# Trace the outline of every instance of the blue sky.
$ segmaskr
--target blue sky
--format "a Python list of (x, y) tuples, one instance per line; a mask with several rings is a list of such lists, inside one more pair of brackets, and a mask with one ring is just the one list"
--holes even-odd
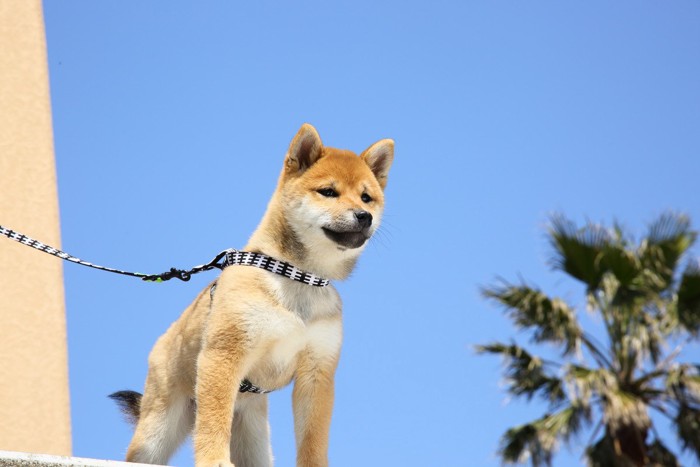
[[(698, 188), (700, 164), (700, 4), (695, 1), (557, 2), (553, 1), (315, 2), (135, 1), (106, 2), (45, 0), (63, 249), (98, 264), (148, 273), (201, 264), (226, 247), (241, 247), (259, 221), (274, 187), (288, 143), (303, 121), (315, 125), (326, 145), (360, 151), (385, 136), (396, 140), (395, 162), (390, 175), (384, 224), (350, 279), (337, 285), (345, 301), (345, 342), (338, 374), (330, 453), (333, 466), (497, 466), (497, 442), (505, 429), (543, 413), (542, 406), (506, 400), (497, 358), (475, 356), (473, 345), (518, 336), (496, 307), (480, 298), (479, 288), (500, 276), (514, 281), (520, 277), (580, 304), (581, 288), (550, 270), (544, 228), (551, 212), (562, 212), (579, 222), (620, 220), (638, 235), (655, 216), (668, 209), (687, 212), (700, 227)], [(150, 284), (69, 264), (65, 265), (74, 455), (122, 459), (132, 432), (106, 395), (118, 389), (142, 389), (151, 346), (214, 274), (204, 274), (187, 283)], [(270, 395), (273, 448), (279, 466), (293, 465), (294, 447), (289, 389)], [(557, 457), (554, 465), (580, 465), (577, 446)], [(192, 464), (189, 445), (172, 462), (177, 465)], [(686, 354), (697, 361), (700, 354), (696, 345)]]

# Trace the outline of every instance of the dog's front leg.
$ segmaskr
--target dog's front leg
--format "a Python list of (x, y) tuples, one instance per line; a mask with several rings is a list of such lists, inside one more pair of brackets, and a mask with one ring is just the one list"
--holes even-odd
[(302, 361), (297, 370), (293, 392), (293, 404), (295, 431), (297, 448), (297, 467), (326, 467), (328, 463), (328, 443), (334, 396), (334, 376), (337, 363), (337, 357), (320, 359), (310, 353), (302, 357)]
[(198, 358), (196, 392), (197, 403), (195, 427), (193, 439), (194, 443), (195, 463), (197, 467), (229, 467), (233, 465), (230, 461), (230, 439), (234, 405), (240, 380), (243, 378), (243, 362), (241, 353), (227, 346), (214, 342), (213, 346), (205, 344)]

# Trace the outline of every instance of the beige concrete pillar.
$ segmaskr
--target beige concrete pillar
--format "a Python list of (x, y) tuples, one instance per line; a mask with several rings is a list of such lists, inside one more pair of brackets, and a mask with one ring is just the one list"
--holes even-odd
[[(9, 450), (64, 455), (71, 453), (66, 334), (62, 271), (62, 261), (0, 236), (0, 450)], [(41, 0), (0, 0), (0, 224), (60, 248), (59, 219), (50, 104), (47, 57)]]

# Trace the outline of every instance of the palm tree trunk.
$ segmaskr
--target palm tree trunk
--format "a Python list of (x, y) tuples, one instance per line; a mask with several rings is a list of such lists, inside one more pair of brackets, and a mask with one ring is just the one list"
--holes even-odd
[(648, 430), (642, 428), (631, 426), (626, 426), (617, 429), (612, 436), (614, 443), (614, 448), (617, 456), (637, 467), (643, 467), (647, 465), (649, 460), (647, 455), (648, 449), (646, 441)]

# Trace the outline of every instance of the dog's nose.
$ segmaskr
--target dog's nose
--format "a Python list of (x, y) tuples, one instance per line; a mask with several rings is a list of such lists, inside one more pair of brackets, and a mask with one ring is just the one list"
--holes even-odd
[(362, 210), (360, 211), (356, 211), (354, 214), (361, 228), (366, 228), (372, 225), (372, 216), (369, 212)]

